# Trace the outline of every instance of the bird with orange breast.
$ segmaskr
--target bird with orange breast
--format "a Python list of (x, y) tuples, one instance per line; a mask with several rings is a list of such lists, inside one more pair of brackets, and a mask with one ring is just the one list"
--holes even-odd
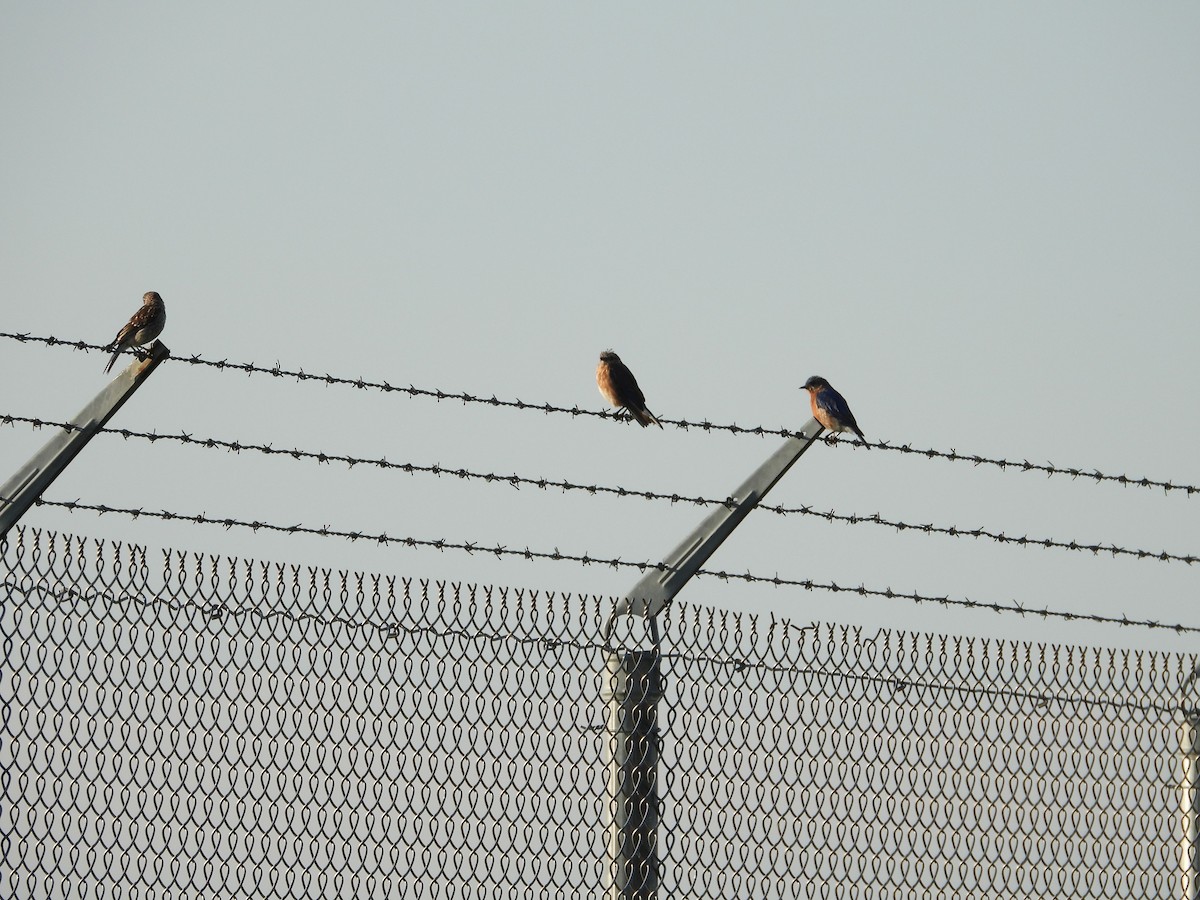
[(647, 409), (644, 395), (632, 373), (615, 352), (607, 350), (600, 354), (600, 360), (596, 370), (596, 379), (598, 388), (607, 401), (615, 407), (626, 410), (643, 428), (653, 423), (662, 428), (662, 423)]
[(808, 391), (813, 416), (821, 426), (831, 432), (839, 432), (852, 431), (865, 442), (866, 438), (858, 426), (854, 416), (844, 398), (822, 376), (811, 376), (801, 388)]
[(133, 348), (139, 348), (158, 337), (165, 325), (166, 317), (165, 304), (157, 291), (149, 291), (143, 295), (143, 304), (120, 330), (111, 344), (104, 349), (113, 351), (105, 372), (109, 372), (123, 350)]

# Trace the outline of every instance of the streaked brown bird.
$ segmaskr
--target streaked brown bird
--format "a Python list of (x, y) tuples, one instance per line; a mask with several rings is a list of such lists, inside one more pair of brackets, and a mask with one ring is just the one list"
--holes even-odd
[(600, 354), (600, 360), (596, 370), (596, 381), (600, 392), (610, 404), (619, 409), (625, 409), (643, 428), (652, 423), (662, 428), (662, 424), (646, 407), (645, 398), (633, 374), (614, 351), (606, 350)]
[(122, 351), (147, 344), (157, 338), (162, 331), (166, 320), (165, 304), (158, 292), (150, 291), (143, 295), (143, 304), (120, 330), (111, 344), (105, 348), (114, 351), (104, 372), (110, 371)]

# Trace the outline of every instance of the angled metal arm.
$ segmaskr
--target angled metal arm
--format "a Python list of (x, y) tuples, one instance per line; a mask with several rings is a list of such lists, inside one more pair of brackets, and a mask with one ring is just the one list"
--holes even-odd
[(664, 560), (665, 569), (649, 571), (617, 605), (613, 618), (626, 613), (654, 618), (694, 575), (724, 541), (818, 437), (823, 429), (814, 419), (810, 419), (796, 436), (791, 437), (746, 480), (732, 496), (730, 505), (717, 508), (677, 547)]
[(5, 536), (50, 485), (74, 459), (92, 438), (112, 417), (169, 354), (169, 350), (159, 341), (152, 346), (147, 359), (134, 362), (114, 378), (71, 422), (74, 428), (57, 433), (20, 469), (0, 489), (0, 539)]

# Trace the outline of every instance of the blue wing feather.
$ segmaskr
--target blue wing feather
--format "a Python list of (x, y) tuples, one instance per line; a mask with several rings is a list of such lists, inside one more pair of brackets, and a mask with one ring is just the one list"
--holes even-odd
[(852, 415), (844, 398), (831, 387), (816, 393), (815, 401), (818, 407), (827, 412), (837, 419), (844, 422), (852, 420)]

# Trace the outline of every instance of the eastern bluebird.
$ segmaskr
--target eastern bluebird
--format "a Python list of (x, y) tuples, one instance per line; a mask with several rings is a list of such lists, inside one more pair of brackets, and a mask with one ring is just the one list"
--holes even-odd
[(127, 324), (121, 328), (113, 342), (106, 348), (114, 351), (104, 372), (110, 371), (122, 351), (134, 347), (140, 347), (157, 338), (163, 329), (166, 319), (165, 304), (157, 292), (151, 291), (144, 294), (142, 307), (136, 311)]
[(626, 409), (643, 428), (654, 422), (662, 428), (661, 422), (646, 408), (645, 398), (634, 376), (628, 368), (612, 350), (606, 350), (600, 354), (600, 361), (596, 370), (597, 385), (601, 393), (614, 407)]
[(821, 426), (831, 432), (853, 431), (862, 440), (866, 440), (845, 400), (822, 376), (811, 376), (801, 388), (809, 392), (811, 406), (813, 416)]

